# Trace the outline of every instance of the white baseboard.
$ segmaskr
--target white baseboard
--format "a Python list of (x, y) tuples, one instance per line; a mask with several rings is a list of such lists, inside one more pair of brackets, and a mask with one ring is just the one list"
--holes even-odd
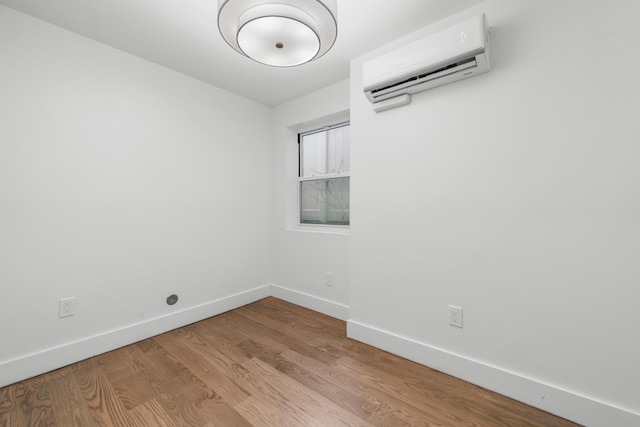
[(275, 297), (339, 319), (347, 321), (347, 337), (363, 342), (517, 400), (537, 408), (590, 427), (631, 427), (640, 426), (640, 415), (629, 410), (549, 384), (401, 336), (348, 318), (350, 311), (349, 306), (277, 285), (266, 285), (122, 328), (109, 331), (0, 363), (0, 387), (8, 385), (165, 332), (245, 305), (269, 296)]
[(347, 336), (351, 338), (379, 348), (498, 393), (580, 424), (591, 427), (627, 427), (640, 426), (640, 414), (588, 397), (478, 361), (456, 354), (352, 320), (347, 320)]
[(118, 329), (105, 332), (73, 342), (67, 343), (18, 358), (0, 363), (0, 387), (4, 386), (98, 355), (204, 319), (242, 306), (270, 296), (271, 292), (271, 285), (265, 285), (253, 289), (188, 308)]
[(273, 284), (271, 286), (271, 294), (272, 296), (283, 300), (321, 313), (341, 320), (346, 321), (349, 317), (350, 310), (349, 306), (312, 295)]

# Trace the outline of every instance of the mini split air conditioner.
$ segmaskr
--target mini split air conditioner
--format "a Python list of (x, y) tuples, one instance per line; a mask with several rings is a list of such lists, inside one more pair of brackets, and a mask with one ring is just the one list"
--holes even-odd
[(489, 51), (489, 27), (484, 14), (421, 39), (363, 64), (363, 81), (364, 91), (376, 112), (410, 103), (412, 94), (474, 76), (490, 70)]

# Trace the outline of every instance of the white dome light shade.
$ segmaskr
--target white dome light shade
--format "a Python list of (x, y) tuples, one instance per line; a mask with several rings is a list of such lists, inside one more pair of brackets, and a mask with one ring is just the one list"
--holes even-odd
[(318, 53), (320, 46), (320, 41), (317, 35), (311, 28), (297, 20), (278, 16), (269, 16), (251, 20), (239, 29), (237, 38), (238, 44), (244, 54), (258, 62), (269, 65), (282, 67), (300, 65), (313, 59)]
[(326, 53), (333, 45), (337, 37), (336, 0), (218, 0), (218, 25), (222, 36), (229, 45), (239, 52), (261, 63), (274, 66), (283, 67), (299, 65), (318, 58)]

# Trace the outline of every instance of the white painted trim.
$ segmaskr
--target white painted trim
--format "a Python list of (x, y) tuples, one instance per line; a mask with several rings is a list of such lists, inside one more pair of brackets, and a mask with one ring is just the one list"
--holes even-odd
[(640, 414), (608, 403), (531, 378), (420, 342), (350, 319), (347, 323), (347, 333), (348, 337), (379, 348), (498, 393), (545, 411), (590, 427), (631, 427), (640, 426)]
[(262, 286), (142, 322), (96, 335), (0, 363), (0, 388), (8, 385), (148, 338), (191, 323), (196, 322), (259, 300), (269, 296), (275, 297), (347, 322), (347, 336), (456, 377), (589, 427), (634, 427), (640, 425), (640, 415), (629, 410), (510, 371), (368, 325), (349, 319), (350, 307), (346, 305), (274, 284)]
[(349, 317), (350, 307), (346, 305), (309, 294), (273, 284), (271, 284), (271, 294), (272, 296), (297, 305), (310, 309), (335, 318), (346, 321)]
[(298, 177), (298, 182), (318, 181), (325, 180), (344, 178), (350, 178), (350, 172), (342, 172), (340, 173), (332, 173), (320, 174), (308, 176)]
[(271, 289), (270, 285), (264, 285), (253, 289), (211, 301), (205, 303), (117, 329), (112, 330), (30, 354), (11, 360), (0, 363), (0, 387), (4, 386), (98, 355), (157, 335), (228, 311), (270, 296)]
[(285, 229), (288, 232), (298, 232), (309, 233), (328, 234), (348, 236), (350, 233), (350, 226), (342, 226), (319, 224), (296, 224), (294, 227)]

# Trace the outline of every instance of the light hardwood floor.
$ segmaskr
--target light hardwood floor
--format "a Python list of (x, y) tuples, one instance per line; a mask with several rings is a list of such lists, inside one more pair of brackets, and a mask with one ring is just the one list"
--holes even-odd
[(577, 426), (572, 423), (510, 399), (345, 337), (345, 323), (274, 298), (267, 298), (258, 302), (19, 383), (0, 389), (0, 427), (56, 426), (297, 426)]

